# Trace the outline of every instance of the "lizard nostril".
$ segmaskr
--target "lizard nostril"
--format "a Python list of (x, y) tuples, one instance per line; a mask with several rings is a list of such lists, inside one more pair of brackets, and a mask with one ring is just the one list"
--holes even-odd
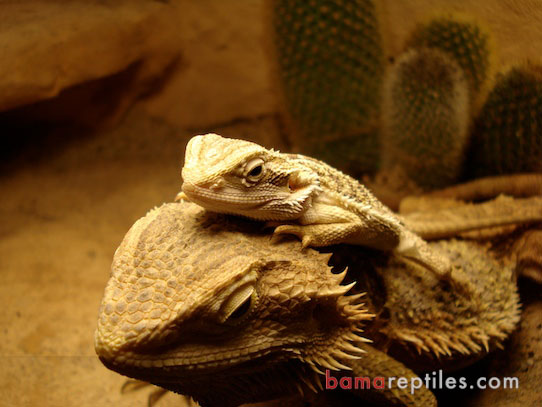
[(210, 185), (209, 188), (210, 189), (214, 191), (221, 189), (223, 185), (223, 181), (221, 180), (218, 181)]

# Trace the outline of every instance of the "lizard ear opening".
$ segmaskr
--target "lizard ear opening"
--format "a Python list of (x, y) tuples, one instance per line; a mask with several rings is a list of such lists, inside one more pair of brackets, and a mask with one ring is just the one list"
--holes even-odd
[(287, 187), (292, 192), (296, 192), (303, 189), (307, 187), (315, 184), (316, 178), (313, 174), (305, 171), (295, 171), (289, 175)]
[(288, 202), (292, 205), (302, 210), (306, 209), (306, 203), (311, 201), (308, 199), (318, 194), (321, 190), (317, 175), (313, 173), (305, 171), (297, 171), (290, 174), (287, 185), (289, 192)]

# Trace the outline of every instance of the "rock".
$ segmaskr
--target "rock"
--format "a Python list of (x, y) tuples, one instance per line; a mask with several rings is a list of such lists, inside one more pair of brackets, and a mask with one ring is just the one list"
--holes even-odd
[(125, 102), (148, 90), (148, 86), (167, 69), (178, 56), (180, 47), (176, 35), (175, 7), (166, 2), (133, 0), (108, 0), (43, 2), (35, 0), (27, 0), (1, 4), (1, 15), (10, 17), (1, 19), (0, 30), (0, 112), (55, 97), (64, 90), (79, 84), (111, 76), (130, 69), (130, 89), (125, 98)]

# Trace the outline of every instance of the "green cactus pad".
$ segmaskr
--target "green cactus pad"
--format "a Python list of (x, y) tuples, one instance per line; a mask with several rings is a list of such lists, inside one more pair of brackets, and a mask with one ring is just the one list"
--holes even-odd
[(411, 179), (424, 188), (442, 187), (458, 179), (462, 168), (467, 137), (469, 117), (469, 99), (468, 84), (461, 68), (449, 55), (435, 48), (417, 48), (405, 52), (395, 63), (386, 79), (384, 87), (382, 123), (383, 132), (382, 155), (384, 168), (401, 167)]
[(484, 95), (492, 70), (492, 65), (491, 39), (489, 33), (478, 24), (459, 17), (441, 17), (432, 20), (428, 23), (419, 26), (415, 29), (407, 43), (407, 47), (425, 47), (436, 48), (448, 53), (454, 58), (463, 70), (468, 81), (472, 108), (476, 106)]
[(507, 73), (499, 76), (493, 89), (489, 94), (486, 101), (474, 123), (473, 134), (469, 164), (469, 176), (476, 177), (490, 175), (509, 174), (523, 172), (542, 172), (542, 67), (528, 64), (510, 69)]
[[(290, 122), (295, 144), (303, 153), (318, 155), (331, 140), (341, 141), (355, 136), (359, 167), (365, 170), (373, 170), (376, 164), (375, 154), (364, 155), (367, 150), (377, 151), (378, 140), (374, 132), (367, 132), (368, 124), (378, 116), (381, 81), (384, 63), (380, 36), (374, 3), (370, 0), (278, 0), (272, 2), (272, 27), (278, 79), (282, 95), (283, 109)], [(331, 165), (341, 166), (343, 149), (339, 148), (336, 154), (326, 150), (326, 156)]]

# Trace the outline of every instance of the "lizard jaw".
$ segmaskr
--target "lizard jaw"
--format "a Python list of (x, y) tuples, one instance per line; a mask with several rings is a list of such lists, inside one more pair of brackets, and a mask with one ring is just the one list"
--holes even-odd
[(306, 211), (307, 203), (310, 201), (314, 188), (309, 186), (293, 193), (284, 191), (273, 191), (256, 193), (252, 194), (244, 192), (238, 192), (235, 188), (222, 187), (219, 191), (185, 182), (182, 184), (182, 190), (176, 197), (176, 201), (185, 200), (195, 203), (212, 212), (238, 215), (257, 220), (268, 221), (285, 221), (297, 219)]

